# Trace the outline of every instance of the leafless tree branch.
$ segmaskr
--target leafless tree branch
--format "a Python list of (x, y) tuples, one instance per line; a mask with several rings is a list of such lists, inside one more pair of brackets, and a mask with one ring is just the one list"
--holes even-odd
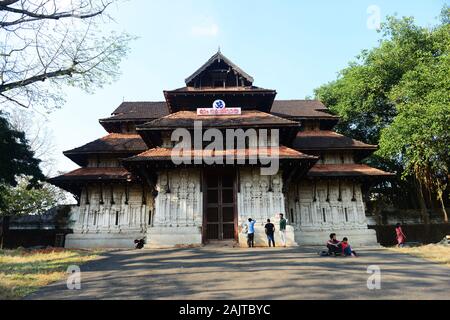
[(51, 0), (0, 0), (0, 105), (4, 103), (13, 104), (23, 107), (40, 105), (49, 110), (60, 105), (64, 97), (61, 85), (75, 86), (89, 92), (114, 80), (119, 74), (119, 64), (128, 52), (128, 44), (132, 37), (125, 33), (105, 32), (103, 27), (106, 22), (102, 17), (112, 21), (112, 19), (106, 11), (114, 3), (122, 0), (72, 0), (67, 2)]

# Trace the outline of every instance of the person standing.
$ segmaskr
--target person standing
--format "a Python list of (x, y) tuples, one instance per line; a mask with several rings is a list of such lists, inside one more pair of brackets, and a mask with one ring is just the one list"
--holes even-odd
[(280, 218), (279, 230), (280, 238), (281, 242), (284, 247), (286, 247), (286, 229), (287, 221), (282, 213), (279, 214)]
[(254, 247), (254, 235), (255, 231), (254, 226), (256, 222), (256, 221), (251, 218), (249, 218), (248, 221), (247, 225), (248, 225), (247, 239), (248, 247)]
[(402, 230), (401, 225), (400, 223), (397, 223), (395, 231), (396, 231), (397, 245), (397, 247), (403, 247), (406, 239), (406, 237)]
[(275, 243), (274, 238), (275, 227), (274, 224), (271, 223), (270, 219), (267, 219), (267, 223), (265, 226), (265, 230), (268, 240), (269, 248), (273, 243), (273, 247), (275, 247)]

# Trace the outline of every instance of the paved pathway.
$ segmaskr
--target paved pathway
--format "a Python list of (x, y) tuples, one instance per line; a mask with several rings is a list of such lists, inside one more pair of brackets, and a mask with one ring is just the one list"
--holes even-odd
[[(66, 288), (65, 281), (48, 286), (31, 295), (28, 299), (230, 299), (450, 299), (450, 268), (407, 255), (393, 253), (383, 249), (367, 249), (361, 251), (361, 256), (357, 258), (346, 258), (318, 257), (316, 248), (258, 248), (250, 249), (215, 247), (207, 247), (200, 248), (160, 250), (114, 251), (105, 253), (101, 259), (82, 266), (82, 289), (73, 291)], [(381, 269), (381, 290), (368, 290), (366, 281), (370, 275), (366, 272), (369, 265), (378, 265)]]

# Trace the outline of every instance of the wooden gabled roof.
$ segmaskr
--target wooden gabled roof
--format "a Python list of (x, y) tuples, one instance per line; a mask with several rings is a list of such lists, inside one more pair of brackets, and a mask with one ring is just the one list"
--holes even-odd
[(126, 134), (112, 133), (106, 136), (88, 143), (80, 147), (63, 152), (64, 155), (79, 165), (83, 166), (87, 164), (87, 156), (94, 154), (121, 154), (126, 155), (139, 153), (147, 149), (146, 145), (139, 134)]
[(270, 111), (271, 113), (279, 116), (288, 118), (309, 119), (332, 119), (338, 121), (339, 117), (334, 115), (330, 114), (328, 108), (324, 104), (317, 100), (275, 100)]
[(126, 181), (131, 179), (132, 175), (125, 168), (121, 167), (104, 167), (100, 168), (92, 167), (88, 167), (84, 168), (80, 168), (72, 171), (50, 179), (48, 181), (54, 184), (73, 181), (94, 181), (117, 180), (121, 180)]
[(201, 74), (209, 67), (214, 63), (217, 62), (223, 61), (237, 73), (244, 78), (250, 83), (253, 83), (254, 81), (253, 77), (252, 77), (235, 64), (221, 53), (220, 50), (215, 54), (203, 65), (190, 76), (185, 80), (186, 85), (187, 85), (192, 82), (195, 78)]
[(294, 148), (301, 150), (353, 150), (357, 149), (376, 150), (378, 146), (368, 144), (345, 136), (330, 130), (312, 130), (310, 131), (303, 131), (298, 133), (293, 143)]
[(159, 130), (181, 128), (194, 128), (194, 121), (201, 121), (204, 128), (210, 127), (217, 128), (231, 128), (254, 127), (300, 127), (299, 123), (260, 111), (252, 110), (254, 111), (242, 111), (242, 114), (238, 115), (215, 115), (199, 116), (195, 111), (180, 111), (150, 122), (138, 127), (138, 131), (147, 130)]
[(167, 105), (165, 101), (137, 101), (133, 102), (125, 101), (120, 104), (112, 113), (113, 116), (124, 115), (135, 118), (141, 117), (146, 118), (158, 118), (169, 114)]
[[(232, 157), (233, 159), (237, 159), (241, 157), (247, 159), (251, 156), (260, 155), (265, 155), (270, 158), (272, 157), (279, 157), (279, 159), (284, 159), (305, 160), (316, 161), (318, 158), (314, 156), (308, 155), (285, 146), (280, 146), (277, 153), (272, 154), (272, 148), (256, 148), (216, 150), (185, 150), (183, 155), (186, 156), (190, 155), (192, 157), (196, 156), (205, 158), (210, 157)], [(159, 148), (150, 149), (138, 155), (129, 158), (125, 160), (126, 163), (144, 161), (172, 161), (172, 153), (175, 149), (167, 148)]]
[(315, 164), (309, 171), (307, 175), (309, 177), (323, 178), (340, 177), (387, 177), (394, 176), (394, 173), (389, 173), (379, 169), (371, 167), (367, 165), (363, 164)]

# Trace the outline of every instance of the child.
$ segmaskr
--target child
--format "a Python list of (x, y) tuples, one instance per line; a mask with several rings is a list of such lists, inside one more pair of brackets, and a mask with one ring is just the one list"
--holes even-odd
[(346, 237), (344, 237), (341, 243), (342, 251), (344, 256), (350, 256), (354, 257), (356, 256), (356, 252), (352, 250), (352, 249), (348, 242), (348, 238)]

